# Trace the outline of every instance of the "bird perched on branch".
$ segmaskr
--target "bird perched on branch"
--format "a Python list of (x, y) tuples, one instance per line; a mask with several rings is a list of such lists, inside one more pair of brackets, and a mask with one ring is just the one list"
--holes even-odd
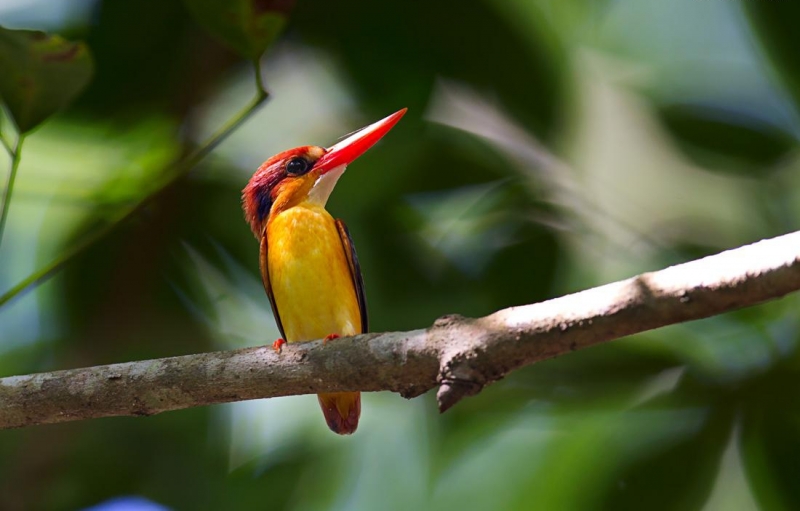
[[(354, 245), (344, 222), (331, 216), (325, 209), (325, 204), (337, 181), (347, 166), (383, 137), (406, 113), (403, 109), (355, 133), (331, 147), (304, 146), (282, 152), (265, 161), (256, 171), (243, 191), (242, 198), (245, 217), (260, 245), (260, 272), (281, 336), (273, 345), (278, 351), (283, 343), (300, 342), (323, 338), (326, 342), (341, 336), (349, 336), (366, 332), (368, 325), (363, 281)], [(339, 434), (351, 434), (356, 430), (360, 414), (360, 392), (340, 392), (317, 395), (329, 428)]]

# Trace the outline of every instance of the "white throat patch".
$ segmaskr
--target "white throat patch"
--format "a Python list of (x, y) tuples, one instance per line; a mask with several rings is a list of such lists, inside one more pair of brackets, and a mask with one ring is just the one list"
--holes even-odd
[(309, 200), (324, 207), (337, 182), (344, 172), (346, 168), (346, 165), (342, 165), (332, 169), (317, 179), (309, 193)]

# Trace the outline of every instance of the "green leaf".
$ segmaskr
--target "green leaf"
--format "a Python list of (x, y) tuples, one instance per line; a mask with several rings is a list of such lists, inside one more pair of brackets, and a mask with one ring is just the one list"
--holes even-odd
[[(535, 470), (528, 469), (528, 479), (517, 486), (514, 509), (547, 509), (568, 510), (607, 509), (608, 494), (621, 486), (629, 489), (642, 482), (625, 479), (630, 468), (642, 460), (657, 456), (702, 434), (709, 417), (709, 410), (704, 407), (680, 405), (657, 408), (639, 408), (622, 411), (599, 401), (595, 407), (564, 410), (552, 415), (553, 421), (541, 433), (550, 433), (545, 446), (537, 456)], [(674, 493), (679, 498), (685, 487), (668, 485), (674, 478), (659, 487), (644, 489), (633, 488), (639, 496), (647, 495), (637, 502), (647, 502), (646, 509), (686, 509), (680, 505), (672, 507), (656, 505), (666, 500), (677, 502), (678, 498), (666, 499)], [(622, 506), (612, 509), (641, 509)], [(684, 468), (692, 463), (685, 460)]]
[(199, 24), (241, 55), (252, 60), (257, 59), (276, 38), (285, 24), (288, 13), (291, 9), (294, 0), (231, 0), (227, 1), (211, 0), (185, 0), (186, 5)]
[(70, 42), (56, 35), (49, 35), (39, 31), (25, 30), (13, 30), (0, 27), (0, 97), (7, 107), (20, 133), (28, 132), (52, 115), (69, 104), (87, 85), (93, 73), (93, 62), (87, 46), (80, 42)]
[(793, 97), (796, 106), (800, 111), (800, 54), (796, 51), (800, 44), (800, 32), (796, 29), (797, 21), (800, 17), (800, 3), (792, 2), (747, 1), (742, 3), (757, 36), (783, 82), (788, 93)]
[(797, 143), (791, 135), (774, 126), (757, 119), (734, 112), (705, 106), (689, 105), (673, 105), (661, 109), (659, 113), (663, 123), (676, 140), (686, 155), (702, 166), (730, 173), (754, 176), (771, 170), (796, 147)]
[(654, 440), (642, 448), (617, 471), (611, 479), (615, 484), (606, 485), (602, 508), (611, 510), (636, 509), (643, 502), (649, 501), (648, 510), (702, 509), (710, 496), (719, 472), (723, 455), (732, 426), (734, 414), (732, 407), (720, 402), (690, 402), (691, 394), (659, 396), (637, 410), (643, 413), (665, 413), (665, 418), (680, 420), (680, 404), (689, 409), (687, 405), (696, 404), (695, 410), (703, 410), (704, 418), (700, 427), (696, 430), (672, 437), (668, 435)]
[(797, 484), (797, 475), (800, 470), (800, 414), (796, 406), (798, 398), (797, 385), (798, 372), (796, 368), (792, 369), (788, 363), (785, 370), (769, 372), (748, 391), (749, 402), (743, 409), (742, 429), (739, 441), (746, 475), (753, 493), (761, 509), (775, 511), (797, 509), (800, 504), (800, 489)]

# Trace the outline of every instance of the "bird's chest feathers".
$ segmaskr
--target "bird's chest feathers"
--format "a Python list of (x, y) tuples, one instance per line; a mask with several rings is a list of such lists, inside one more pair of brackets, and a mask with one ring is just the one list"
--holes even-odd
[(360, 332), (360, 316), (353, 282), (344, 252), (343, 246), (333, 219), (321, 206), (310, 205), (292, 207), (277, 214), (275, 218), (270, 219), (267, 229), (268, 255), (268, 268), (273, 294), (288, 343), (322, 338), (329, 334), (352, 335)]

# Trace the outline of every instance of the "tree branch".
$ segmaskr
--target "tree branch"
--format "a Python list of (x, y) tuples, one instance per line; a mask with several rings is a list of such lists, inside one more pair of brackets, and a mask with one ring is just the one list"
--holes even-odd
[(455, 315), (440, 318), (429, 329), (342, 338), (325, 345), (320, 341), (288, 345), (278, 354), (269, 346), (4, 378), (0, 380), (0, 429), (100, 417), (148, 415), (195, 406), (251, 399), (324, 392), (390, 390), (411, 398), (439, 385), (437, 397), (441, 411), (525, 365), (613, 339), (675, 323), (702, 318), (769, 300), (800, 289), (800, 231), (673, 267), (536, 304), (510, 308), (482, 318), (470, 319)]

